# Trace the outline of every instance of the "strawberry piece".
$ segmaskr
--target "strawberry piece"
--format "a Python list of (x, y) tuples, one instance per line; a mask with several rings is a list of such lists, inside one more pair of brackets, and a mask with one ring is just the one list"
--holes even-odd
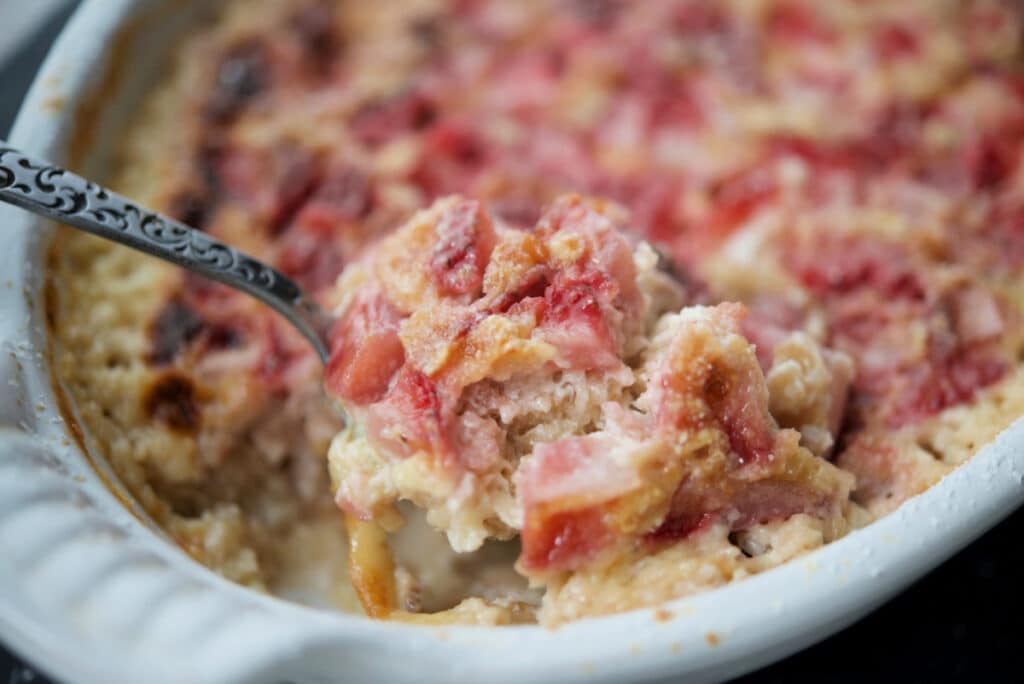
[(303, 287), (311, 291), (316, 291), (333, 284), (343, 268), (345, 260), (342, 255), (340, 246), (329, 235), (302, 227), (289, 232), (283, 241), (283, 249), (278, 259), (278, 266), (282, 272), (294, 279)]
[(759, 209), (777, 196), (778, 189), (775, 183), (773, 170), (760, 167), (757, 167), (725, 179), (714, 188), (712, 195), (714, 205), (708, 229), (719, 241), (727, 236), (748, 219)]
[[(972, 292), (972, 312), (979, 314), (975, 326), (987, 325), (983, 331), (964, 328), (969, 319), (955, 297), (949, 307), (942, 304), (899, 246), (859, 237), (825, 237), (795, 249), (788, 256), (789, 266), (807, 287), (823, 298), (833, 344), (853, 357), (857, 366), (853, 402), (860, 410), (877, 414), (885, 424), (893, 428), (913, 423), (947, 408), (972, 400), (978, 390), (999, 380), (1010, 366), (990, 340), (990, 330), (1001, 322), (992, 320), (994, 303), (980, 291)], [(927, 322), (928, 339), (924, 351), (906, 344), (912, 327)]]
[(456, 456), (448, 433), (451, 423), (451, 412), (443, 403), (436, 384), (428, 377), (406, 364), (399, 371), (390, 389), (382, 400), (368, 407), (366, 424), (368, 433), (381, 449), (407, 458), (419, 451), (426, 451), (438, 456), (446, 466), (454, 465)]
[(598, 554), (611, 540), (609, 532), (603, 521), (603, 508), (595, 506), (581, 511), (557, 512), (539, 519), (535, 514), (527, 518), (521, 532), (522, 552), (518, 562), (525, 571), (545, 571), (572, 570), (584, 566)]
[(525, 570), (571, 570), (581, 567), (594, 559), (615, 537), (604, 523), (604, 511), (608, 502), (625, 493), (636, 484), (636, 476), (625, 467), (617, 464), (610, 456), (615, 440), (607, 435), (593, 435), (581, 437), (572, 437), (537, 446), (529, 460), (522, 468), (519, 489), (524, 509), (524, 525), (521, 532), (522, 552), (520, 563)]
[(469, 124), (446, 120), (426, 130), (423, 139), (423, 150), (419, 162), (412, 171), (410, 180), (418, 186), (428, 198), (435, 198), (449, 193), (470, 192), (475, 177), (487, 164), (487, 154), (476, 127)]
[(1018, 165), (1020, 145), (1019, 134), (998, 136), (992, 135), (983, 136), (965, 150), (965, 163), (970, 172), (976, 188), (983, 190), (997, 188), (1012, 174)]
[(404, 362), (404, 350), (398, 335), (400, 314), (381, 291), (364, 291), (336, 324), (331, 335), (331, 354), (325, 374), (325, 382), (328, 390), (343, 400), (359, 405), (365, 405), (380, 399), (388, 389), (391, 379)]
[(468, 295), (475, 299), (481, 295), (484, 272), (497, 239), (493, 225), (478, 201), (462, 201), (443, 214), (438, 221), (436, 228), (438, 239), (429, 266), (431, 279), (441, 293), (447, 295)]
[(353, 166), (341, 165), (328, 170), (310, 197), (296, 217), (296, 223), (307, 227), (316, 232), (327, 233), (349, 228), (351, 223), (365, 219), (374, 208), (376, 199), (372, 182), (363, 172)]
[(904, 374), (903, 381), (897, 388), (886, 423), (894, 428), (913, 423), (946, 409), (970, 401), (976, 395), (977, 391), (1001, 379), (1009, 369), (1009, 363), (983, 346), (958, 347), (947, 353), (932, 353), (927, 361), (914, 367)]
[(404, 134), (425, 129), (435, 121), (437, 114), (435, 105), (429, 98), (420, 93), (407, 91), (386, 100), (368, 104), (354, 116), (349, 128), (357, 139), (365, 145), (373, 147), (381, 145)]
[(740, 466), (766, 460), (771, 457), (775, 439), (776, 427), (764, 407), (763, 386), (764, 381), (759, 367), (746, 366), (729, 369), (712, 368), (703, 386), (704, 398), (711, 411), (714, 420), (727, 435), (731, 450), (737, 455)]
[(920, 49), (918, 38), (910, 28), (901, 24), (893, 23), (881, 29), (877, 37), (877, 48), (880, 56), (884, 61), (917, 55)]
[(558, 349), (563, 360), (569, 366), (575, 368), (610, 368), (618, 365), (617, 345), (607, 320), (602, 302), (611, 299), (617, 286), (603, 273), (595, 270), (573, 273), (560, 271), (545, 292), (546, 308), (541, 325), (543, 337)]
[(836, 38), (836, 33), (832, 28), (822, 23), (821, 18), (795, 3), (785, 3), (777, 6), (771, 13), (768, 20), (768, 30), (776, 35), (779, 40), (790, 42), (805, 42), (826, 43), (833, 42)]
[(819, 239), (787, 254), (790, 267), (807, 287), (817, 294), (825, 296), (846, 294), (858, 289), (871, 289), (889, 299), (920, 301), (925, 300), (925, 286), (911, 265), (903, 249), (899, 246), (853, 236), (823, 236)]

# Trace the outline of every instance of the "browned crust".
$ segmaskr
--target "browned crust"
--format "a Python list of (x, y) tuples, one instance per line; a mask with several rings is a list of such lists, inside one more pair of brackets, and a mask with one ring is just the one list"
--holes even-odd
[(59, 307), (59, 293), (55, 281), (56, 265), (59, 258), (59, 240), (55, 239), (57, 234), (71, 229), (61, 226), (46, 248), (46, 272), (43, 288), (43, 303), (45, 312), (46, 334), (46, 347), (44, 353), (49, 371), (50, 385), (56, 401), (56, 408), (69, 434), (87, 464), (111, 493), (124, 507), (128, 512), (141, 522), (146, 523), (137, 512), (137, 504), (132, 496), (122, 484), (108, 475), (103, 468), (98, 465), (87, 445), (86, 433), (73, 408), (73, 404), (56, 372), (56, 320)]

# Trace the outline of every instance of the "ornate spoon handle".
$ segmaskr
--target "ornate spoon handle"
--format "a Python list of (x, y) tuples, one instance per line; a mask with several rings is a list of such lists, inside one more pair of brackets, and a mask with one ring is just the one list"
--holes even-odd
[(50, 163), (30, 157), (0, 140), (0, 200), (38, 214), (147, 253), (244, 292), (262, 301), (287, 318), (313, 345), (322, 361), (326, 362), (328, 355), (327, 335), (332, 319), (290, 279), (271, 267), (174, 220), (138, 206), (121, 196)]

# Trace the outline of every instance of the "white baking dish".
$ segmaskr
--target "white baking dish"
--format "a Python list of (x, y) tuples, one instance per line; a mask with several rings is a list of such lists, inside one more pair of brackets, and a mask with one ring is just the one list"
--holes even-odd
[[(1024, 499), (1024, 423), (1018, 422), (958, 471), (887, 518), (788, 565), (713, 592), (668, 604), (665, 611), (646, 610), (567, 625), (554, 631), (538, 627), (476, 628), (402, 626), (304, 608), (238, 588), (195, 564), (128, 508), (105, 483), (111, 475), (97, 456), (87, 457), (62, 415), (49, 371), (44, 303), (45, 254), (52, 227), (14, 209), (0, 208), (4, 248), (0, 253), (0, 346), (0, 511), (0, 639), (44, 670), (62, 680), (119, 682), (354, 681), (434, 682), (648, 681), (682, 676), (691, 682), (718, 681), (775, 660), (827, 636), (879, 605), (1007, 515)], [(85, 174), (102, 174), (110, 141), (154, 74), (164, 49), (211, 3), (201, 0), (87, 0), (57, 42), (22, 110), (10, 142), (26, 151), (62, 162)]]

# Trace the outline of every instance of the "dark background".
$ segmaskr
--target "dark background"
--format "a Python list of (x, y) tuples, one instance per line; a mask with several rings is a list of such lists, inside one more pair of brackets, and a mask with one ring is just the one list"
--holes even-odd
[[(738, 680), (741, 684), (847, 682), (921, 684), (937, 682), (1024, 682), (1024, 589), (1024, 549), (1024, 509), (1014, 515), (896, 599), (856, 625), (822, 643), (758, 673)], [(7, 135), (22, 98), (50, 44), (68, 16), (69, 10), (50, 20), (14, 59), (0, 70), (0, 136)], [(0, 646), (0, 684), (46, 684), (44, 680)]]

